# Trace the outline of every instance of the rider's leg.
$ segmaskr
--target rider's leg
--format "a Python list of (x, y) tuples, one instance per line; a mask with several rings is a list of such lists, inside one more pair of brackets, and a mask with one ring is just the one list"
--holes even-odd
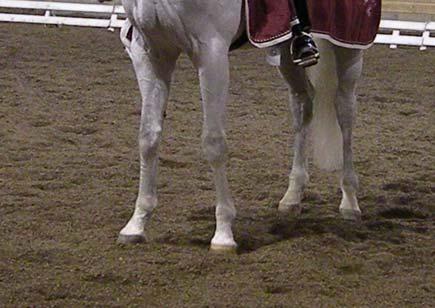
[(307, 67), (317, 63), (319, 56), (319, 51), (314, 41), (309, 33), (311, 26), (306, 0), (289, 0), (290, 8), (296, 13), (297, 17), (290, 22), (292, 28), (293, 38), (291, 45), (291, 55), (294, 63), (303, 67)]
[(299, 21), (303, 31), (305, 31), (309, 32), (311, 28), (311, 22), (309, 17), (309, 13), (307, 5), (306, 0), (293, 0), (295, 10)]

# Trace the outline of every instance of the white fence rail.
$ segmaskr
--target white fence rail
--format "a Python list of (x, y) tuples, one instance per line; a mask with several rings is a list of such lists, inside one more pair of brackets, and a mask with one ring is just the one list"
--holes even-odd
[[(36, 1), (8, 0), (0, 0), (0, 22), (17, 22), (42, 24), (63, 25), (74, 26), (95, 27), (99, 27), (111, 29), (121, 27), (124, 21), (123, 16), (125, 12), (122, 6), (118, 5), (87, 4), (77, 3), (50, 2)], [(6, 8), (11, 11), (22, 10), (32, 10), (31, 13), (2, 13), (1, 10)], [(40, 15), (35, 14), (40, 12)]]
[[(376, 36), (375, 43), (385, 44), (389, 44), (391, 48), (397, 48), (397, 45), (403, 45), (418, 46), (422, 51), (428, 47), (435, 47), (435, 37), (430, 35), (435, 35), (435, 22), (414, 22), (404, 21), (386, 20), (382, 20), (380, 26), (381, 33)], [(388, 32), (392, 32), (387, 34), (382, 34), (382, 32)]]
[[(107, 28), (112, 30), (122, 26), (125, 16), (125, 12), (122, 6), (118, 5), (89, 4), (37, 1), (13, 0), (0, 0), (0, 22), (16, 22), (46, 24)], [(435, 22), (414, 22), (387, 20), (382, 20), (380, 27), (380, 34), (377, 35), (375, 43), (384, 44), (388, 44), (392, 48), (397, 48), (398, 45), (407, 45), (416, 46), (423, 50), (428, 47), (435, 47)], [(5, 8), (9, 11), (5, 13)]]

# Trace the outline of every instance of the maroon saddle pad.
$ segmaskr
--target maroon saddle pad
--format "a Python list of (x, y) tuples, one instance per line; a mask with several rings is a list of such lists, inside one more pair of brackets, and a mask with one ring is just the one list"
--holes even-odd
[[(312, 27), (312, 32), (314, 36), (324, 38), (339, 46), (364, 49), (371, 46), (376, 36), (379, 26), (381, 14), (381, 0), (307, 0)], [(245, 0), (247, 21), (248, 37), (253, 45), (261, 48), (275, 45), (291, 38), (290, 21), (296, 18), (296, 14), (289, 5), (289, 0)]]

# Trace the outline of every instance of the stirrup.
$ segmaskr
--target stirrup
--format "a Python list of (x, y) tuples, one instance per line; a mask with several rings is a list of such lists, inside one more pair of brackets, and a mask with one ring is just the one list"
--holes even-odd
[[(311, 35), (303, 31), (300, 36), (294, 37), (291, 43), (290, 47), (290, 51), (293, 63), (304, 68), (317, 64), (320, 55), (317, 47), (312, 39)], [(294, 48), (295, 50), (294, 44), (297, 39), (303, 40), (305, 44), (303, 47), (299, 46), (300, 53), (298, 58), (294, 59)]]
[(293, 63), (304, 68), (317, 64), (319, 59), (319, 54), (318, 52), (316, 53), (306, 57), (301, 57), (303, 58), (293, 60)]

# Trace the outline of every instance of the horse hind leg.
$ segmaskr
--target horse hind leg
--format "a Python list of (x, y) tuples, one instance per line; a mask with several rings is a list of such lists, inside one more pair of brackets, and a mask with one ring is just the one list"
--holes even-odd
[(141, 37), (137, 33), (127, 47), (133, 64), (142, 97), (142, 105), (139, 136), (140, 164), (140, 176), (139, 191), (133, 215), (127, 224), (120, 232), (118, 239), (118, 243), (136, 243), (145, 241), (145, 227), (151, 216), (153, 210), (157, 205), (157, 177), (158, 149), (162, 133), (164, 113), (166, 108), (171, 78), (179, 52), (176, 50), (167, 50), (159, 51), (159, 57), (154, 57), (151, 52), (145, 51), (143, 42)]
[(289, 186), (284, 196), (279, 204), (278, 210), (286, 213), (290, 213), (296, 216), (300, 214), (302, 209), (301, 204), (304, 188), (310, 179), (307, 170), (307, 160), (306, 147), (309, 125), (311, 121), (313, 108), (311, 99), (309, 93), (310, 87), (304, 69), (296, 66), (290, 60), (289, 48), (286, 44), (281, 49), (281, 64), (278, 69), (289, 87), (289, 97), (290, 107), (293, 118), (293, 125), (295, 134), (293, 162), (291, 172), (289, 176)]
[(216, 192), (217, 201), (216, 206), (216, 230), (210, 246), (211, 250), (234, 250), (237, 246), (232, 233), (232, 225), (236, 215), (236, 211), (230, 191), (226, 174), (227, 150), (225, 131), (226, 104), (228, 99), (229, 85), (229, 65), (228, 54), (229, 44), (220, 41), (216, 41), (201, 48), (198, 54), (193, 56), (193, 61), (198, 70), (199, 75), (203, 108), (203, 121), (202, 144), (204, 154), (212, 169)]
[(340, 212), (344, 219), (348, 220), (359, 221), (361, 217), (361, 212), (358, 203), (356, 195), (358, 187), (358, 179), (353, 166), (352, 135), (352, 131), (356, 110), (357, 101), (356, 100), (356, 89), (357, 83), (361, 75), (363, 59), (361, 50), (353, 50), (335, 46), (334, 50), (336, 59), (337, 71), (337, 76), (336, 109), (337, 119), (342, 132), (343, 144), (343, 165), (341, 177), (342, 200), (340, 206)]

